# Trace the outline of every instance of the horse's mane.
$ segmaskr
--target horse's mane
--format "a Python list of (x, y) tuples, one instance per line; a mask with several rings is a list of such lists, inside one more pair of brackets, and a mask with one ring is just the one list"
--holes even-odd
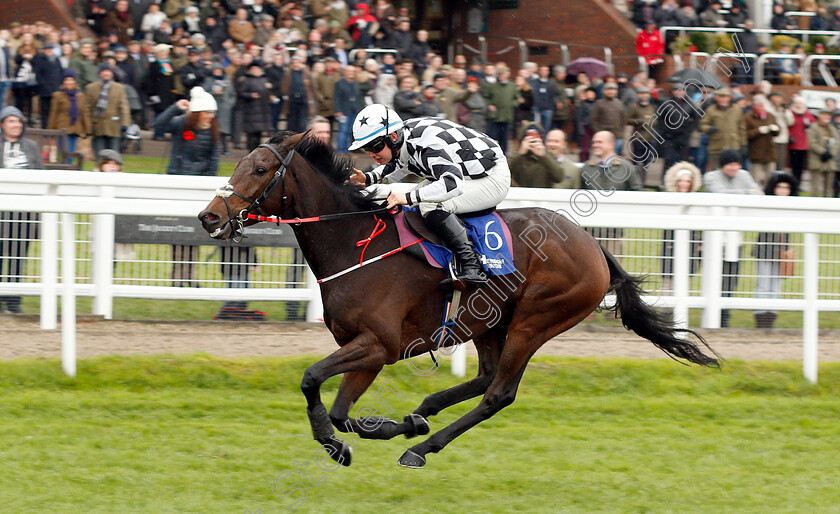
[(327, 182), (334, 191), (338, 193), (340, 198), (347, 200), (351, 208), (359, 210), (371, 210), (381, 207), (363, 187), (350, 184), (347, 181), (354, 168), (353, 162), (350, 156), (337, 153), (330, 146), (319, 139), (305, 133), (295, 147), (288, 138), (296, 133), (288, 131), (283, 131), (274, 135), (267, 143), (280, 146), (284, 154), (293, 149), (302, 157), (322, 176), (326, 178)]

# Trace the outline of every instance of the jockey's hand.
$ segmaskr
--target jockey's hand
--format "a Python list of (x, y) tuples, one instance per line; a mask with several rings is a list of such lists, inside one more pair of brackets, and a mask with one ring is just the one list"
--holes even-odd
[(391, 192), (387, 199), (387, 208), (391, 209), (398, 205), (406, 205), (407, 203), (406, 199), (405, 194), (401, 193)]
[(354, 168), (352, 173), (350, 175), (348, 182), (355, 185), (362, 186), (366, 186), (366, 178), (364, 174), (361, 170)]

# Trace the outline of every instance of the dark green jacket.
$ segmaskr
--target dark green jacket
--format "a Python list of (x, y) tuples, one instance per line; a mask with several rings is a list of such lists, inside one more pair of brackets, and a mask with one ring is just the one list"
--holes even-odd
[(523, 155), (518, 152), (510, 161), (509, 165), (511, 172), (511, 186), (526, 187), (548, 188), (565, 181), (566, 177), (564, 171), (558, 162), (547, 151), (541, 158), (530, 151)]
[(519, 93), (516, 86), (512, 81), (502, 84), (498, 82), (492, 83), (485, 83), (486, 91), (482, 91), (487, 101), (488, 107), (492, 105), (496, 107), (495, 111), (488, 109), (487, 116), (488, 120), (493, 122), (514, 123), (514, 112), (519, 102)]
[(641, 191), (643, 186), (635, 166), (624, 158), (613, 156), (609, 161), (610, 165), (608, 169), (596, 161), (591, 161), (585, 164), (581, 170), (581, 179), (583, 188), (589, 190), (598, 190), (607, 192), (612, 190), (625, 191)]

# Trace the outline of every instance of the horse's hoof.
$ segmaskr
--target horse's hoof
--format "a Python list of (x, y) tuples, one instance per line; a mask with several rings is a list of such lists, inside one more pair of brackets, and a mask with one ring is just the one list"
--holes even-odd
[(359, 422), (363, 427), (371, 429), (371, 430), (379, 428), (386, 424), (391, 425), (398, 425), (398, 422), (392, 419), (386, 417), (380, 416), (372, 416), (368, 417), (360, 418)]
[(346, 466), (350, 466), (352, 458), (352, 447), (344, 441), (332, 436), (329, 442), (324, 444), (324, 447), (331, 458), (340, 464)]
[(404, 422), (410, 422), (413, 428), (412, 433), (406, 433), (405, 437), (409, 439), (419, 435), (427, 435), (430, 431), (430, 427), (428, 421), (422, 416), (415, 413), (411, 413), (404, 418)]
[(414, 469), (419, 469), (423, 467), (426, 463), (425, 458), (419, 455), (411, 450), (407, 450), (402, 456), (397, 463), (401, 466)]

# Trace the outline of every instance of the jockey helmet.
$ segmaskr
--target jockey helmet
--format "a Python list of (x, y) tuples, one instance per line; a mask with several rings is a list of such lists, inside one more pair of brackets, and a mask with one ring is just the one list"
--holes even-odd
[[(354, 140), (348, 149), (352, 151), (360, 149), (376, 153), (382, 150), (386, 145), (393, 150), (400, 147), (403, 141), (403, 122), (399, 116), (393, 109), (381, 104), (372, 104), (361, 110), (355, 118), (352, 129)], [(397, 141), (393, 141), (388, 135), (396, 132), (398, 136)]]

